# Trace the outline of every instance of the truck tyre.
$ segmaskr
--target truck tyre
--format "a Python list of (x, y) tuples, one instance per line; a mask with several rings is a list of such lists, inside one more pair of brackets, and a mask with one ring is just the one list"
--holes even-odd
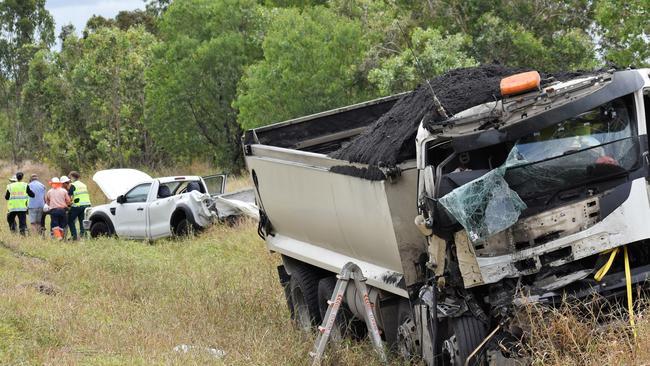
[[(453, 349), (455, 354), (451, 355), (452, 365), (457, 366), (464, 365), (467, 358), (484, 339), (487, 335), (487, 329), (485, 324), (475, 317), (470, 315), (450, 319), (450, 325), (452, 333), (452, 337), (446, 341), (452, 343), (451, 347), (446, 347), (448, 350)], [(471, 359), (468, 365), (472, 366), (481, 365), (486, 357), (481, 357), (482, 353), (480, 352)]]
[(193, 231), (193, 226), (187, 218), (182, 218), (177, 222), (172, 231), (174, 236), (178, 238), (190, 236)]
[(296, 266), (291, 274), (289, 285), (289, 289), (291, 304), (293, 309), (292, 313), (292, 317), (297, 327), (302, 330), (309, 331), (312, 327), (320, 324), (321, 319), (318, 302), (318, 284), (321, 277), (317, 271), (305, 266)]
[(109, 227), (107, 223), (102, 220), (97, 220), (99, 221), (94, 221), (91, 225), (90, 230), (90, 234), (91, 238), (96, 238), (104, 236), (109, 236), (112, 234)]
[[(353, 318), (353, 315), (346, 304), (342, 303), (337, 314), (336, 319), (330, 334), (330, 341), (338, 342), (348, 335), (348, 327)], [(318, 291), (318, 302), (321, 319), (325, 320), (325, 315), (328, 308), (328, 302), (331, 298), (335, 288), (337, 280), (336, 276), (329, 276), (319, 280)]]

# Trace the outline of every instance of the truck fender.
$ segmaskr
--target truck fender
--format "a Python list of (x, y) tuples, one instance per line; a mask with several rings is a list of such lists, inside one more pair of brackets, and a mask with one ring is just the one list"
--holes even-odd
[(183, 213), (184, 215), (188, 220), (195, 228), (199, 227), (197, 224), (192, 211), (186, 204), (179, 204), (172, 214), (170, 220), (170, 225), (171, 223), (173, 227), (176, 219), (179, 213)]
[(100, 220), (106, 222), (106, 223), (109, 227), (112, 233), (116, 233), (113, 222), (112, 221), (109, 216), (105, 213), (100, 211), (101, 212), (96, 212), (91, 215), (89, 219), (92, 222), (98, 221)]

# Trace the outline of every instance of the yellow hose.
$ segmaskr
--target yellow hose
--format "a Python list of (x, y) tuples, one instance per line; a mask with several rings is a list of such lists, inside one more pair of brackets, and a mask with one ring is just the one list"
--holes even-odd
[[(627, 305), (628, 305), (629, 321), (633, 331), (634, 338), (636, 339), (637, 335), (635, 325), (632, 294), (632, 285), (628, 251), (627, 246), (623, 246), (625, 275), (626, 281)], [(610, 256), (608, 260), (596, 273), (593, 278), (599, 283), (609, 270), (618, 252), (620, 247), (618, 247), (604, 252), (602, 254), (610, 253)]]
[(609, 258), (605, 265), (598, 270), (594, 276), (594, 279), (599, 282), (600, 282), (609, 270), (619, 250), (619, 247), (618, 247), (611, 250), (603, 252), (602, 254), (607, 254), (608, 252), (611, 253)]

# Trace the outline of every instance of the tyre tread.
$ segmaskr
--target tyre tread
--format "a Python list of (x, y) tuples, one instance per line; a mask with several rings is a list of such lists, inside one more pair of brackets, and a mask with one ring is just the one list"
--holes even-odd
[(322, 276), (321, 272), (314, 268), (303, 265), (297, 265), (290, 277), (294, 279), (301, 288), (306, 303), (311, 317), (313, 325), (320, 325), (321, 319), (320, 311), (318, 301), (318, 284)]
[[(487, 334), (486, 326), (479, 320), (472, 316), (462, 316), (453, 320), (453, 327), (456, 337), (459, 353), (459, 361), (464, 365), (466, 359), (483, 340)], [(475, 365), (479, 364), (474, 361), (469, 365)]]

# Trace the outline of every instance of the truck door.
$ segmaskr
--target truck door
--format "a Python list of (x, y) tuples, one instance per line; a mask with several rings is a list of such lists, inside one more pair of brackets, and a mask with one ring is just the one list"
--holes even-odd
[[(171, 216), (175, 208), (178, 197), (177, 195), (171, 196), (172, 189), (169, 187), (169, 183), (165, 184), (161, 184), (157, 190), (157, 194), (153, 197), (151, 202), (148, 204), (147, 213), (149, 217), (149, 238), (154, 239), (171, 235)], [(173, 185), (178, 185), (174, 181)]]
[(213, 175), (202, 177), (204, 184), (206, 188), (206, 193), (208, 193), (212, 196), (222, 195), (225, 191), (226, 179), (226, 174), (217, 174)]
[(147, 200), (151, 189), (152, 183), (145, 183), (136, 186), (124, 195), (124, 201), (116, 207), (116, 213), (114, 218), (115, 222), (115, 229), (119, 237), (140, 238), (144, 238), (146, 234), (147, 219), (146, 212)]

